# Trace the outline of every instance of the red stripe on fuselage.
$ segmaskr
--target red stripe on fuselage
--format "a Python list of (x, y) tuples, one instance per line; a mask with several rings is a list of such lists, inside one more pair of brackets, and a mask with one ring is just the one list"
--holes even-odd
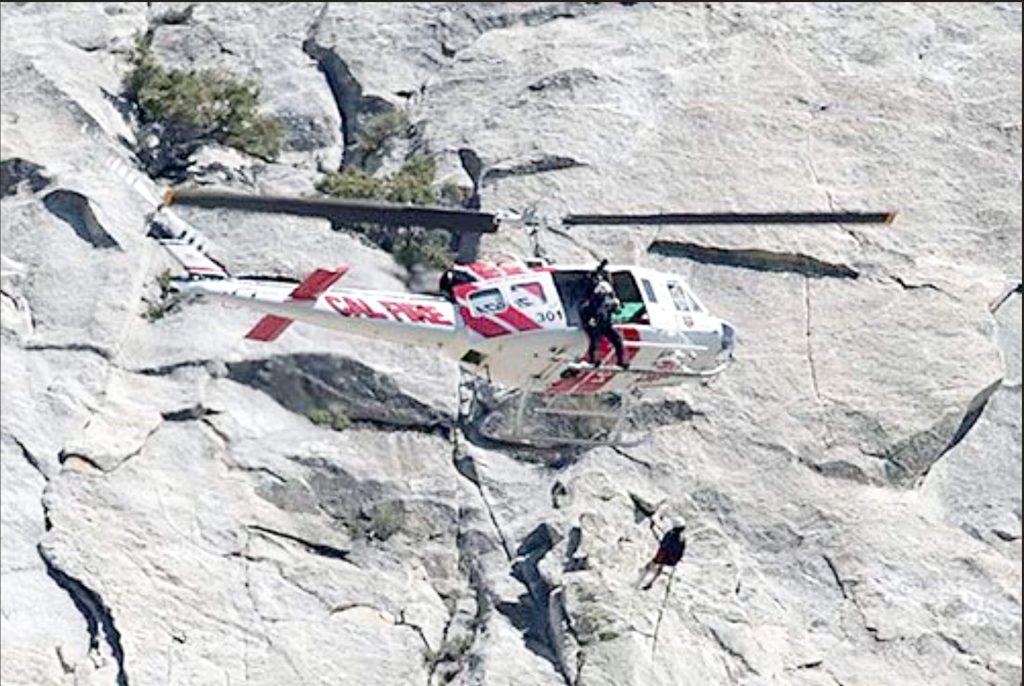
[(471, 315), (468, 308), (464, 306), (460, 306), (460, 313), (468, 328), (487, 338), (495, 337), (512, 333), (500, 325), (489, 319), (481, 317), (475, 317)]
[(317, 269), (299, 284), (290, 294), (290, 298), (297, 300), (315, 300), (348, 272), (348, 267), (343, 266), (333, 270)]
[[(349, 267), (343, 266), (333, 270), (316, 269), (291, 292), (288, 299), (295, 300), (314, 301), (347, 273)], [(294, 320), (289, 318), (272, 315), (266, 315), (246, 334), (246, 338), (265, 342), (275, 340), (287, 329)]]
[(254, 340), (265, 341), (263, 342), (272, 341), (279, 337), (289, 326), (293, 320), (273, 315), (266, 315), (258, 321), (256, 325), (244, 337)]
[(495, 315), (499, 319), (506, 322), (519, 331), (529, 331), (541, 329), (541, 326), (526, 315), (512, 307), (508, 307), (507, 309)]
[[(574, 376), (561, 379), (549, 386), (546, 392), (550, 394), (559, 394), (572, 395), (597, 393), (615, 377), (616, 371), (588, 370), (581, 370)], [(627, 361), (631, 362), (636, 356), (640, 349), (629, 345), (629, 341), (640, 341), (639, 332), (634, 328), (617, 328), (624, 340), (624, 351)], [(614, 354), (614, 349), (606, 338), (602, 338), (599, 342), (597, 354), (601, 366), (608, 366), (616, 362)], [(580, 363), (585, 362), (585, 354), (576, 359)]]

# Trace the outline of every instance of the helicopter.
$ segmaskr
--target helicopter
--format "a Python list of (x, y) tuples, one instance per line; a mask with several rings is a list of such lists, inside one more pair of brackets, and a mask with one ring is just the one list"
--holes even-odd
[[(245, 336), (252, 341), (273, 342), (297, 321), (354, 335), (432, 349), (452, 359), (475, 380), (475, 393), (484, 382), (489, 412), (497, 406), (492, 389), (500, 388), (499, 401), (516, 397), (510, 417), (500, 413), (496, 430), (482, 432), (489, 439), (528, 445), (620, 445), (630, 443), (621, 433), (632, 401), (649, 389), (718, 376), (735, 360), (736, 330), (730, 323), (713, 315), (680, 276), (632, 264), (552, 264), (537, 258), (482, 261), (475, 258), (481, 235), (495, 232), (511, 219), (471, 208), (454, 209), (351, 200), (249, 195), (209, 189), (170, 189), (152, 220), (159, 241), (183, 267), (187, 275), (172, 279), (172, 287), (183, 293), (242, 305), (264, 314)], [(445, 229), (451, 233), (458, 258), (442, 276), (437, 293), (384, 292), (338, 286), (350, 268), (344, 265), (317, 269), (300, 282), (234, 276), (204, 249), (205, 238), (169, 210), (174, 205), (323, 217), (337, 224), (371, 224)], [(893, 212), (854, 212), (706, 213), (627, 215), (566, 215), (561, 222), (564, 227), (587, 225), (892, 223)], [(584, 360), (589, 341), (581, 320), (581, 306), (588, 296), (595, 271), (609, 280), (620, 305), (612, 321), (623, 342), (627, 366), (614, 365), (611, 345), (602, 338), (595, 362)], [(527, 423), (527, 416), (598, 420), (597, 428), (582, 429), (578, 421), (560, 435), (543, 432), (544, 424)]]

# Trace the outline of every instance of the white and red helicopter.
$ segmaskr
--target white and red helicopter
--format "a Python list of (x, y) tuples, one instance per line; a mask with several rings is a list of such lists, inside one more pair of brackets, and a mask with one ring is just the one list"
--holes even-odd
[[(483, 431), (485, 437), (526, 444), (621, 444), (630, 400), (645, 390), (718, 375), (731, 363), (737, 334), (731, 325), (709, 312), (680, 276), (638, 266), (601, 263), (622, 305), (613, 324), (623, 339), (628, 368), (616, 367), (609, 342), (601, 340), (598, 366), (584, 361), (589, 339), (581, 327), (580, 306), (587, 295), (594, 264), (549, 264), (541, 260), (474, 261), (481, 234), (495, 232), (503, 221), (495, 215), (474, 210), (425, 207), (329, 199), (256, 196), (211, 190), (169, 190), (153, 220), (160, 240), (187, 272), (172, 284), (182, 292), (241, 305), (263, 313), (246, 338), (271, 343), (297, 321), (349, 334), (430, 348), (450, 358), (487, 385), (492, 402), (494, 386), (517, 398), (510, 413), (501, 414), (494, 432)], [(168, 209), (171, 204), (324, 217), (336, 222), (443, 228), (452, 233), (461, 259), (443, 276), (439, 295), (353, 289), (339, 285), (349, 268), (341, 265), (318, 269), (299, 282), (233, 276), (207, 252), (205, 238)], [(568, 215), (562, 225), (890, 223), (893, 213), (828, 213), (601, 215)], [(550, 435), (526, 418), (540, 415), (599, 421), (596, 428), (572, 424), (569, 435)]]

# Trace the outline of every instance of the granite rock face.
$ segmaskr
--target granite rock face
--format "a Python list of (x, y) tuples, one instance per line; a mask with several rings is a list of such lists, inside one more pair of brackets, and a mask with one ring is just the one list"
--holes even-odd
[[(538, 3), (253, 4), (115, 3), (68, 5), (5, 3), (1, 9), (0, 302), (2, 525), (2, 680), (4, 684), (666, 684), (1018, 684), (1021, 674), (1021, 5)], [(387, 109), (406, 112), (413, 131), (405, 147), (435, 157), (441, 182), (471, 185), (458, 151), (478, 156), (483, 208), (555, 219), (568, 212), (896, 209), (892, 226), (586, 228), (509, 228), (482, 241), (483, 256), (511, 253), (586, 264), (601, 256), (681, 273), (709, 308), (738, 330), (737, 361), (722, 377), (650, 398), (649, 440), (634, 448), (528, 450), (477, 441), (460, 418), (458, 367), (434, 354), (296, 325), (271, 345), (242, 338), (257, 316), (208, 302), (163, 302), (158, 277), (174, 264), (145, 232), (162, 180), (131, 189), (102, 163), (111, 156), (133, 166), (138, 133), (122, 82), (133, 37), (146, 31), (166, 66), (221, 69), (261, 83), (264, 108), (286, 126), (284, 151), (273, 163), (221, 146), (204, 146), (189, 161), (188, 178), (251, 192), (309, 194), (320, 174), (350, 160), (366, 121)], [(316, 266), (351, 265), (354, 286), (402, 291), (416, 280), (368, 240), (319, 220), (195, 210), (185, 213), (238, 273), (298, 278)], [(688, 523), (685, 561), (644, 593), (633, 582), (655, 549), (650, 513), (659, 524), (681, 515)]]

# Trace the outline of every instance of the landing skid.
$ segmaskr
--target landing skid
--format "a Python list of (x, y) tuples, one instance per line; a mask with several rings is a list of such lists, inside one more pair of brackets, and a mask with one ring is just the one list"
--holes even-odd
[(638, 445), (648, 439), (646, 434), (627, 432), (632, 403), (630, 395), (615, 393), (584, 395), (551, 395), (523, 390), (497, 391), (485, 382), (472, 377), (463, 383), (466, 390), (463, 414), (482, 438), (500, 444), (541, 448), (553, 448), (561, 446), (592, 447), (608, 446), (629, 447)]

